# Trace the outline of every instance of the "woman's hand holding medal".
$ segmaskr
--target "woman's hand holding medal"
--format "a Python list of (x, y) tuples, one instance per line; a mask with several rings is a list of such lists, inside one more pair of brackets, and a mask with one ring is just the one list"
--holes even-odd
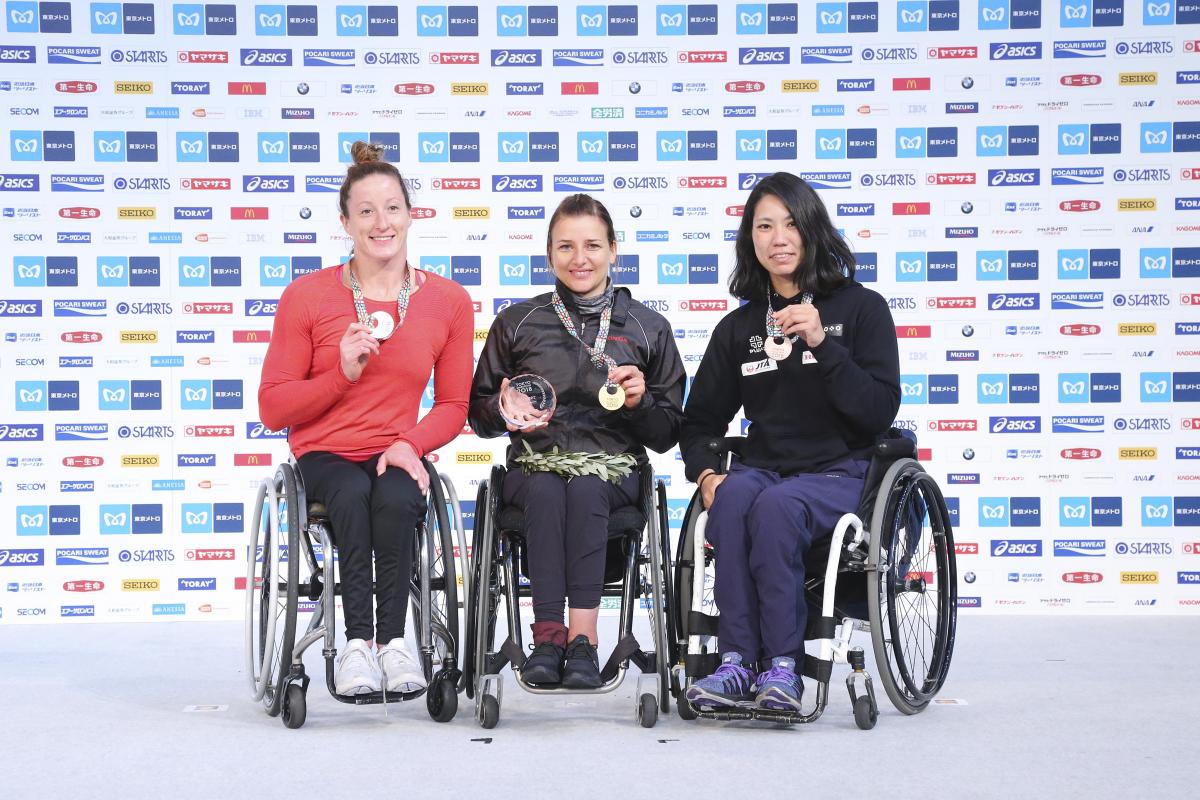
[(371, 355), (378, 355), (380, 351), (379, 341), (373, 336), (371, 326), (360, 323), (351, 323), (339, 343), (341, 369), (346, 378), (353, 382), (358, 381)]
[(613, 368), (609, 371), (607, 385), (619, 386), (623, 393), (624, 400), (622, 404), (625, 409), (634, 409), (639, 405), (646, 390), (645, 376), (636, 365), (621, 365)]
[(809, 302), (804, 302), (797, 304), (791, 304), (779, 311), (772, 312), (771, 316), (785, 335), (799, 335), (809, 348), (815, 348), (823, 342), (825, 335), (819, 313), (815, 306)]

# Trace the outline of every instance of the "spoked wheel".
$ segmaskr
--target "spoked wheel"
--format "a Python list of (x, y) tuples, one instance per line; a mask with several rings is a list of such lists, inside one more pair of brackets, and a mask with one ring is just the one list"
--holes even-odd
[(246, 644), (249, 675), (255, 699), (262, 701), (269, 715), (276, 716), (281, 712), (295, 638), (298, 596), (300, 512), (296, 478), (291, 464), (282, 464), (273, 479), (262, 483), (258, 491), (247, 561), (246, 609)]
[(643, 486), (643, 496), (647, 497), (645, 516), (647, 521), (646, 538), (647, 548), (650, 555), (649, 572), (651, 596), (649, 609), (659, 683), (659, 700), (662, 712), (669, 713), (671, 692), (670, 670), (675, 661), (677, 650), (669, 606), (671, 598), (671, 571), (669, 549), (669, 535), (666, 516), (666, 491), (661, 481), (655, 487)]
[(438, 475), (426, 461), (430, 479), (428, 506), (424, 524), (418, 534), (422, 539), (416, 542), (413, 574), (410, 585), (414, 624), (425, 642), (426, 604), (422, 584), (428, 582), (428, 641), (433, 650), (432, 654), (422, 652), (422, 664), (427, 681), (432, 681), (436, 671), (449, 660), (457, 662), (459, 637), (458, 594), (454, 555), (454, 545), (445, 498)]
[(957, 610), (957, 583), (953, 536), (944, 500), (934, 480), (913, 459), (900, 459), (888, 469), (872, 512), (869, 561), (872, 566), (868, 574), (870, 624), (876, 662), (884, 687), (897, 709), (906, 714), (922, 712), (943, 685), (952, 656)]
[(464, 688), (468, 698), (473, 699), (475, 695), (476, 669), (476, 654), (479, 649), (477, 629), (479, 622), (478, 607), (479, 603), (481, 566), (477, 559), (484, 525), (491, 523), (487, 510), (488, 481), (481, 481), (478, 488), (472, 534), (472, 542), (470, 564), (471, 573), (467, 584), (468, 596), (465, 608), (466, 618), (466, 636), (462, 663)]

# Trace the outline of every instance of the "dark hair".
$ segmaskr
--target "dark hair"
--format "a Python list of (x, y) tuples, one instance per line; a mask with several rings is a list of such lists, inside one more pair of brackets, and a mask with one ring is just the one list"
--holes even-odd
[(608, 244), (614, 247), (616, 243), (616, 235), (614, 225), (610, 214), (603, 203), (588, 195), (580, 193), (566, 197), (559, 205), (550, 219), (547, 229), (546, 249), (549, 255), (552, 245), (552, 233), (555, 226), (562, 217), (592, 216), (599, 218), (605, 224)]
[(735, 244), (736, 262), (729, 282), (731, 294), (743, 300), (756, 300), (766, 297), (770, 287), (768, 271), (758, 262), (753, 243), (753, 218), (759, 202), (766, 193), (774, 196), (786, 207), (802, 237), (804, 255), (792, 277), (799, 290), (826, 293), (854, 278), (855, 258), (847, 243), (834, 227), (821, 199), (809, 184), (797, 176), (786, 172), (777, 172), (761, 180), (751, 192), (745, 205)]
[(400, 173), (394, 165), (383, 160), (384, 147), (359, 140), (353, 143), (351, 150), (352, 163), (340, 188), (339, 197), (339, 208), (342, 216), (348, 216), (348, 201), (350, 190), (355, 183), (371, 175), (380, 174), (391, 176), (399, 182), (407, 207), (411, 209), (411, 199), (406, 185)]

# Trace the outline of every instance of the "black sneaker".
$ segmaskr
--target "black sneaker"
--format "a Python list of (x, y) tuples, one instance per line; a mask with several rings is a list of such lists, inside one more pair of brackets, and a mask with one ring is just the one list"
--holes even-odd
[(598, 656), (596, 647), (590, 643), (586, 635), (580, 634), (567, 645), (561, 685), (567, 688), (578, 689), (598, 689), (602, 684), (599, 672)]
[(546, 684), (559, 684), (562, 679), (562, 668), (564, 653), (562, 648), (549, 641), (536, 645), (520, 670), (521, 676), (526, 683), (539, 685)]

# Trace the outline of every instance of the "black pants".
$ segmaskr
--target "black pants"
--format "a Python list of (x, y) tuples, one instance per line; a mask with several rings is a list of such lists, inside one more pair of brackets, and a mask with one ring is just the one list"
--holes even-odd
[(554, 473), (537, 472), (526, 475), (520, 467), (508, 470), (503, 487), (503, 501), (524, 509), (526, 547), (535, 621), (564, 621), (564, 597), (569, 598), (571, 608), (590, 609), (599, 607), (603, 583), (609, 514), (611, 510), (637, 503), (639, 478), (636, 470), (617, 485), (595, 476), (580, 476), (568, 480)]
[(426, 511), (426, 500), (415, 481), (401, 469), (389, 467), (381, 477), (376, 475), (378, 455), (362, 462), (354, 462), (326, 452), (310, 452), (297, 459), (309, 499), (326, 504), (338, 553), (340, 577), (347, 639), (374, 639), (371, 599), (373, 553), (379, 642), (385, 643), (404, 634), (416, 529)]

